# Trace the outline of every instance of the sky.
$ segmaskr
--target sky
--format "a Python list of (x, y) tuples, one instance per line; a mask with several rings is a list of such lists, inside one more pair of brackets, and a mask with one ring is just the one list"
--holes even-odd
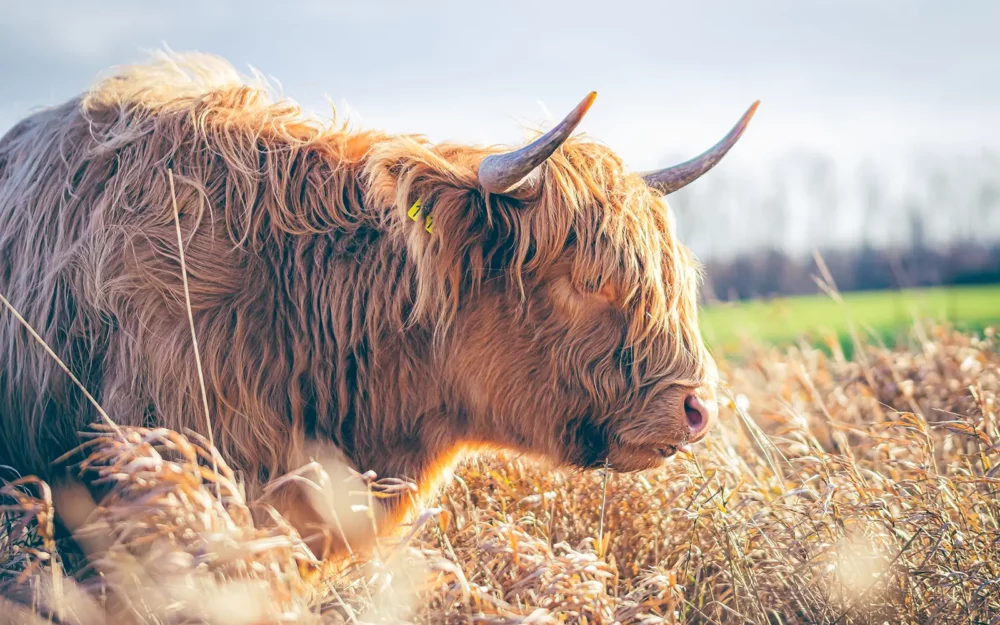
[[(591, 89), (599, 98), (578, 130), (612, 147), (635, 170), (663, 166), (698, 153), (719, 139), (755, 99), (762, 104), (748, 131), (719, 167), (692, 186), (690, 197), (742, 179), (746, 197), (762, 197), (782, 166), (804, 154), (822, 154), (841, 172), (871, 165), (896, 177), (896, 187), (915, 175), (911, 155), (918, 153), (958, 159), (1000, 152), (1000, 3), (988, 0), (954, 3), (919, 0), (816, 1), (788, 0), (670, 2), (653, 0), (468, 2), (371, 0), (284, 1), (180, 0), (153, 3), (136, 0), (6, 0), (0, 27), (0, 133), (38, 107), (54, 105), (77, 94), (111, 66), (139, 61), (156, 48), (219, 54), (244, 71), (259, 70), (305, 108), (325, 115), (330, 103), (363, 127), (425, 134), (433, 140), (516, 145), (525, 137), (525, 126), (543, 126), (563, 116)], [(845, 219), (855, 237), (861, 213)], [(752, 201), (732, 197), (712, 200), (746, 205)], [(803, 199), (801, 212), (820, 210)], [(806, 235), (793, 230), (786, 238), (794, 242)]]

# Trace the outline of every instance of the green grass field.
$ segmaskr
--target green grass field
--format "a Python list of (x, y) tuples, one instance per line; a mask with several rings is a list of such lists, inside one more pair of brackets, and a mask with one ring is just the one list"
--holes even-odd
[(825, 344), (829, 336), (836, 336), (847, 351), (851, 351), (850, 329), (852, 324), (863, 337), (874, 333), (889, 344), (905, 335), (916, 318), (950, 322), (958, 329), (980, 330), (986, 326), (1000, 322), (1000, 285), (849, 293), (842, 295), (842, 303), (826, 295), (792, 297), (763, 301), (715, 304), (704, 308), (701, 315), (703, 336), (716, 352), (733, 352), (745, 341), (784, 344), (803, 338), (815, 344)]

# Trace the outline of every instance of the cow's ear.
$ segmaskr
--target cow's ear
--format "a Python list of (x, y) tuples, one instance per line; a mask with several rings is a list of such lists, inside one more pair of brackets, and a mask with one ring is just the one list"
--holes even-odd
[(370, 201), (383, 212), (383, 222), (387, 231), (406, 245), (411, 258), (436, 270), (451, 266), (467, 277), (492, 272), (494, 276), (512, 255), (517, 233), (526, 231), (530, 208), (541, 198), (541, 177), (503, 193), (490, 193), (481, 187), (476, 168), (480, 155), (471, 153), (468, 147), (419, 145), (393, 140), (394, 149), (379, 147), (373, 151), (372, 162), (367, 166)]

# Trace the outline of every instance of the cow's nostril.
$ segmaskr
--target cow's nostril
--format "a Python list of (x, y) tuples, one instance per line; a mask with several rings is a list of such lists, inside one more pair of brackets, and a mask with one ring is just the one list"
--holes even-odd
[(704, 402), (693, 393), (691, 393), (685, 399), (684, 405), (686, 417), (693, 434), (696, 435), (704, 428), (708, 421), (708, 409)]

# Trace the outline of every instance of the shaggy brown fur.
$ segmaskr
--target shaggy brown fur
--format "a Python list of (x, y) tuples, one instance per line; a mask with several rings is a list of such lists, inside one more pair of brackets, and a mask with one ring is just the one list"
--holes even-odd
[[(488, 196), (477, 183), (477, 163), (494, 149), (432, 144), (421, 137), (355, 131), (307, 119), (293, 103), (273, 100), (264, 86), (246, 83), (228, 64), (211, 57), (186, 55), (122, 69), (79, 98), (26, 118), (0, 140), (0, 289), (120, 423), (206, 429), (184, 300), (168, 173), (175, 178), (193, 311), (216, 442), (256, 496), (266, 481), (308, 461), (310, 440), (341, 450), (357, 470), (415, 479), (426, 494), (465, 450), (491, 446), (517, 449), (586, 468), (608, 462), (618, 470), (645, 469), (662, 462), (657, 450), (686, 442), (683, 396), (699, 387), (711, 401), (714, 366), (699, 337), (696, 315), (697, 265), (674, 233), (666, 205), (605, 146), (573, 137), (523, 186), (508, 196)], [(95, 414), (64, 374), (9, 315), (0, 316), (0, 463), (27, 475), (54, 476), (52, 460), (76, 446)], [(435, 220), (432, 234), (405, 214), (418, 197)], [(410, 508), (386, 503), (382, 519), (388, 528)]]

